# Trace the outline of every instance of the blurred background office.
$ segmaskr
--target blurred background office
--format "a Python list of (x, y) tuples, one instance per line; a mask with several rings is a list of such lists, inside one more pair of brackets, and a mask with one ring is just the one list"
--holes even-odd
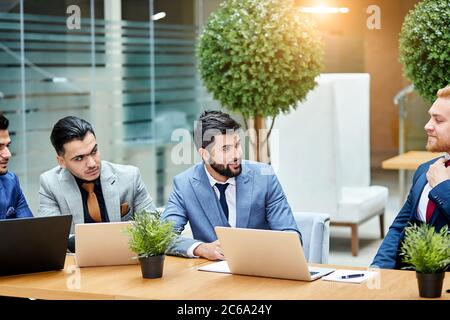
[[(13, 159), (10, 167), (19, 177), (31, 209), (36, 212), (38, 207), (39, 174), (56, 165), (55, 154), (49, 140), (51, 128), (57, 120), (67, 115), (76, 115), (90, 121), (94, 126), (103, 159), (138, 166), (149, 191), (159, 207), (164, 205), (171, 189), (172, 177), (189, 167), (196, 159), (194, 151), (190, 156), (192, 160), (187, 163), (174, 163), (171, 159), (172, 149), (178, 141), (171, 139), (172, 131), (182, 128), (192, 131), (194, 121), (203, 109), (220, 109), (219, 104), (204, 89), (196, 67), (196, 40), (209, 15), (221, 4), (219, 0), (70, 0), (62, 1), (34, 0), (1, 0), (0, 5), (0, 109), (10, 120)], [(405, 15), (419, 1), (415, 0), (356, 0), (297, 0), (297, 4), (304, 7), (320, 5), (337, 8), (346, 8), (333, 13), (312, 13), (323, 36), (325, 47), (325, 73), (370, 73), (370, 162), (372, 183), (388, 186), (390, 194), (386, 214), (385, 229), (389, 226), (399, 209), (399, 198), (396, 171), (381, 170), (381, 161), (399, 153), (399, 138), (405, 138), (403, 151), (424, 149), (426, 137), (423, 131), (429, 105), (413, 92), (404, 95), (407, 117), (399, 117), (399, 110), (393, 101), (394, 96), (410, 83), (402, 76), (402, 67), (398, 60), (398, 44), (399, 34)], [(329, 263), (368, 265), (380, 243), (378, 221), (371, 221), (360, 228), (360, 253), (358, 257), (351, 257), (348, 239), (349, 230), (336, 228), (331, 231)], [(381, 10), (381, 27), (373, 30), (367, 27), (368, 7), (375, 3)], [(407, 130), (399, 137), (399, 120)]]

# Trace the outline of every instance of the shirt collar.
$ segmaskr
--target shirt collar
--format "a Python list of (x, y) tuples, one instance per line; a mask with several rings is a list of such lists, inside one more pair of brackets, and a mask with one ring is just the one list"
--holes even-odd
[(93, 182), (95, 186), (99, 186), (101, 185), (100, 181), (100, 177), (92, 181), (87, 181), (79, 178), (75, 176), (72, 176), (75, 178), (77, 185), (81, 187), (82, 184), (84, 183), (88, 183)]
[[(225, 182), (220, 182), (213, 178), (208, 171), (206, 167), (206, 165), (204, 165), (204, 169), (205, 171), (211, 186), (213, 187), (216, 183), (223, 184)], [(235, 185), (235, 177), (230, 177), (225, 183), (230, 183), (228, 184), (232, 185)]]
[(445, 153), (444, 158), (445, 156), (445, 160), (450, 160), (450, 155), (447, 153)]

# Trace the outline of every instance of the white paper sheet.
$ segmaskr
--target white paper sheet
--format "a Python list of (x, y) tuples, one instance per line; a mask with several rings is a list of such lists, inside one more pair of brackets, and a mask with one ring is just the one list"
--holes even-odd
[(223, 273), (231, 273), (227, 263), (226, 261), (219, 261), (221, 262), (217, 262), (202, 266), (197, 269), (200, 271), (216, 272)]
[[(339, 269), (334, 272), (326, 276), (322, 277), (323, 280), (328, 281), (344, 282), (351, 283), (361, 283), (377, 275), (379, 273), (377, 272), (371, 271), (349, 270), (341, 269)], [(340, 277), (349, 275), (353, 275), (355, 274), (363, 274), (363, 276), (359, 277), (343, 279)]]

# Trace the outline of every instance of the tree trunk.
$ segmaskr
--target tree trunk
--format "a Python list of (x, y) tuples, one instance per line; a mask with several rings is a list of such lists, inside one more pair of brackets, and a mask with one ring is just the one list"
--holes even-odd
[(248, 130), (250, 145), (249, 159), (252, 160), (266, 163), (270, 163), (267, 134), (268, 136), (268, 130), (265, 122), (265, 118), (260, 116), (256, 116), (255, 118), (250, 118), (248, 121)]

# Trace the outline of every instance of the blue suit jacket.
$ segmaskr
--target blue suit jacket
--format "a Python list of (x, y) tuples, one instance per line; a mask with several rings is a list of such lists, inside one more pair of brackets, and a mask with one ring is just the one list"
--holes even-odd
[[(419, 166), (415, 173), (412, 186), (406, 202), (390, 227), (388, 232), (373, 261), (371, 266), (376, 266), (382, 268), (398, 269), (404, 266), (398, 253), (405, 232), (405, 228), (410, 223), (420, 224), (421, 223), (416, 216), (421, 194), (427, 182), (426, 174), (430, 165), (438, 159), (434, 159)], [(437, 232), (446, 225), (450, 226), (450, 180), (447, 180), (435, 186), (430, 192), (428, 197), (436, 203), (436, 208), (429, 223), (434, 226)]]
[[(217, 240), (214, 226), (229, 226), (215, 193), (211, 186), (205, 171), (203, 163), (200, 163), (175, 177), (173, 181), (173, 189), (161, 219), (173, 221), (175, 230), (180, 234), (189, 221), (194, 239), (178, 237), (173, 246), (168, 250), (168, 254), (187, 256), (187, 251), (191, 245), (198, 241), (211, 242)], [(290, 231), (296, 231), (301, 236), (289, 205), (271, 166), (257, 162), (243, 161), (241, 174), (236, 177), (236, 227), (243, 228), (264, 229)]]
[(20, 187), (18, 179), (16, 175), (10, 171), (5, 174), (0, 176), (0, 219), (31, 217), (33, 216), (29, 208), (25, 198)]

